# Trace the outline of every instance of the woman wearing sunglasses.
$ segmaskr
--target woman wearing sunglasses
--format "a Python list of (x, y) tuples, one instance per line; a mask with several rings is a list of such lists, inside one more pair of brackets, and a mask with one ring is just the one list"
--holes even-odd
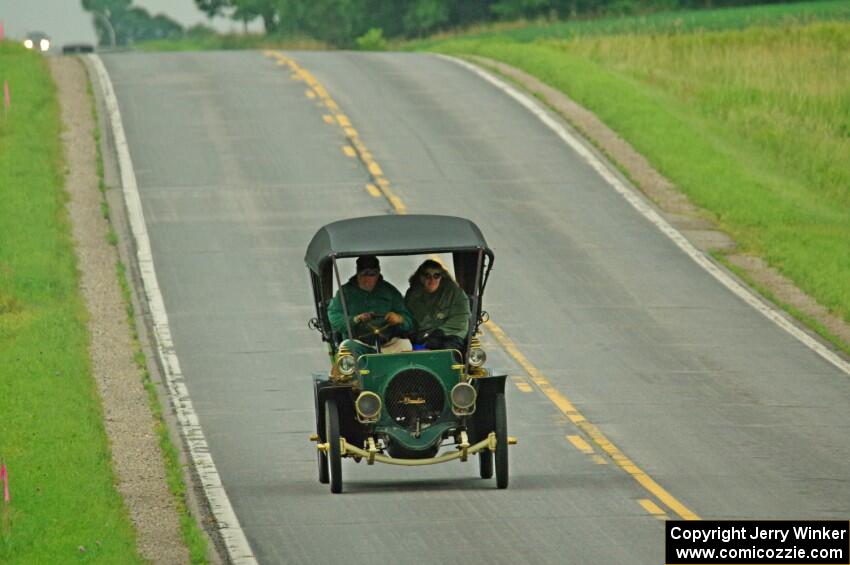
[(424, 346), (429, 349), (455, 349), (462, 350), (467, 335), (470, 312), (469, 301), (464, 291), (459, 287), (439, 262), (430, 259), (423, 262), (409, 279), (410, 287), (405, 296), (405, 304), (413, 315), (415, 328), (414, 343)]

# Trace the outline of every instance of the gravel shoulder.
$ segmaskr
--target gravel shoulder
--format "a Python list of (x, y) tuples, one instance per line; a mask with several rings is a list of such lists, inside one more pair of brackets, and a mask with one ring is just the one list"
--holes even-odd
[(128, 513), (137, 533), (137, 546), (141, 556), (152, 563), (173, 564), (189, 563), (189, 553), (181, 537), (179, 519), (175, 501), (167, 486), (165, 469), (147, 393), (143, 385), (141, 372), (133, 360), (134, 344), (116, 271), (119, 258), (116, 248), (107, 242), (110, 224), (102, 215), (94, 136), (95, 126), (86, 70), (77, 57), (50, 57), (50, 66), (58, 92), (64, 129), (62, 137), (65, 153), (65, 188), (70, 197), (68, 206), (78, 259), (81, 290), (89, 313), (90, 349), (93, 373), (100, 395), (118, 489), (125, 501)]

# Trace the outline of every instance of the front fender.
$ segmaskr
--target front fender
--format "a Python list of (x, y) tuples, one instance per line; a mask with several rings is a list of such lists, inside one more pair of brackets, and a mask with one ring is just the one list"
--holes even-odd
[(317, 433), (323, 442), (326, 441), (325, 418), (325, 402), (329, 399), (336, 399), (339, 416), (340, 435), (352, 444), (360, 445), (365, 437), (363, 426), (357, 421), (354, 406), (354, 394), (352, 386), (337, 384), (330, 380), (326, 374), (320, 373), (313, 374), (315, 412)]
[(468, 421), (469, 423), (470, 441), (475, 443), (486, 438), (489, 433), (495, 429), (494, 407), (497, 394), (504, 394), (507, 375), (503, 374), (489, 374), (488, 376), (472, 378), (471, 381), (478, 393), (475, 412)]

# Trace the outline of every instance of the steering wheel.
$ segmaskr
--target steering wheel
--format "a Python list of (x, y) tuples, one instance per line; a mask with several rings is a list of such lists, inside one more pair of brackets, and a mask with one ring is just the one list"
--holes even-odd
[(382, 344), (387, 342), (392, 338), (391, 331), (392, 327), (384, 318), (385, 314), (372, 313), (372, 319), (361, 322), (357, 325), (365, 330), (355, 336), (355, 339), (368, 343), (373, 343), (376, 339)]

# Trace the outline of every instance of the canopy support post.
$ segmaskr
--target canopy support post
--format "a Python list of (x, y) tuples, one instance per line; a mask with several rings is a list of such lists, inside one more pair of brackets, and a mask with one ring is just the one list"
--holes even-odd
[(353, 339), (353, 335), (350, 318), (343, 290), (335, 254), (331, 258), (336, 279), (344, 316), (345, 316), (346, 324), (349, 339)]
[(471, 338), (478, 328), (480, 315), (480, 289), (482, 265), (484, 252), (480, 247), (478, 253), (476, 269), (472, 308), (466, 341), (466, 349), (464, 357), (464, 361), (468, 366), (468, 360)]

